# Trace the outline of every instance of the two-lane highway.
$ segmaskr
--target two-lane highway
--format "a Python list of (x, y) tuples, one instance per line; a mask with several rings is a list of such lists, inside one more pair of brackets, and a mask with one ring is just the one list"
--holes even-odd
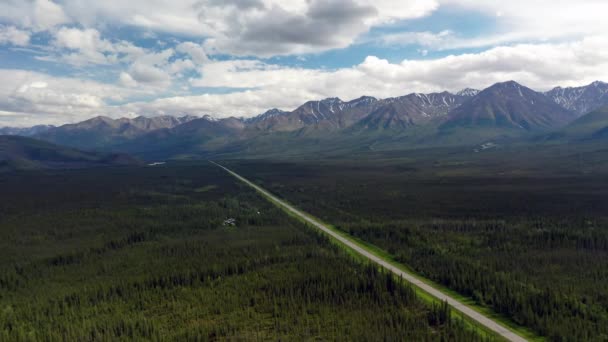
[(301, 211), (229, 169), (212, 161), (211, 162), (224, 170), (244, 183), (253, 188), (273, 203), (288, 212), (299, 217), (314, 227), (320, 230), (367, 259), (376, 263), (400, 277), (401, 277), (441, 301), (445, 301), (452, 307), (467, 316), (481, 325), (510, 341), (527, 341), (524, 339), (499, 323), (467, 306), (458, 300), (444, 293), (440, 290), (424, 282), (418, 277), (405, 271), (367, 249), (349, 238), (337, 233), (333, 230), (314, 218), (310, 215)]

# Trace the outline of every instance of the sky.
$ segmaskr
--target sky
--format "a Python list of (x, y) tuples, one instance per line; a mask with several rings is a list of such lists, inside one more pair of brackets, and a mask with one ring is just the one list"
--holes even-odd
[(541, 92), (557, 86), (582, 86), (597, 80), (608, 81), (608, 0), (220, 0), (0, 0), (0, 126), (24, 127), (39, 124), (61, 124), (81, 121), (95, 116), (126, 117), (168, 115), (198, 115), (252, 117), (272, 108), (292, 110), (307, 101), (333, 97), (349, 100), (365, 95), (380, 98), (399, 96), (414, 92), (457, 91), (468, 87), (480, 89), (501, 81), (514, 80)]

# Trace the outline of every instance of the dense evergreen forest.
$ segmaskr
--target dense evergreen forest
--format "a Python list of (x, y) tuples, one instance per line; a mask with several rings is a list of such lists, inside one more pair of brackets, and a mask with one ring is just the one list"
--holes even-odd
[(581, 173), (565, 164), (547, 164), (542, 168), (524, 170), (522, 161), (509, 164), (498, 159), (475, 165), (469, 161), (427, 159), (427, 164), (415, 159), (390, 157), (390, 159), (295, 162), (250, 161), (224, 162), (238, 172), (303, 209), (339, 228), (390, 253), (394, 259), (410, 267), (418, 273), (510, 318), (514, 322), (533, 329), (536, 333), (555, 341), (608, 341), (608, 206), (608, 184), (604, 173)]
[[(490, 339), (463, 322), (452, 318), (447, 305), (432, 305), (419, 299), (411, 287), (369, 265), (361, 264), (320, 235), (287, 216), (247, 188), (238, 184), (219, 168), (206, 164), (178, 164), (172, 166), (115, 168), (2, 174), (0, 181), (0, 341), (199, 340), (346, 340), (473, 341)], [(224, 222), (233, 217), (235, 226)]]

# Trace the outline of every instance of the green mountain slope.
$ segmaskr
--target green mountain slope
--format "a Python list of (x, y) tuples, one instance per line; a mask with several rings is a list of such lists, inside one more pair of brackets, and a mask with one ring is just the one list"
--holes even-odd
[(573, 122), (561, 130), (557, 132), (554, 136), (558, 138), (585, 140), (603, 138), (608, 138), (608, 107), (604, 107), (583, 116)]
[(111, 165), (135, 164), (139, 162), (132, 157), (124, 154), (111, 154), (86, 152), (71, 148), (56, 145), (46, 142), (29, 138), (14, 136), (0, 136), (0, 171), (9, 171), (35, 169), (56, 168), (76, 168), (96, 166)]

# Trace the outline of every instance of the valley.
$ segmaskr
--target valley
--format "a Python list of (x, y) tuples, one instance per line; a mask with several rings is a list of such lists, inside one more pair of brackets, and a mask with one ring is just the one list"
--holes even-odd
[(396, 276), (406, 281), (417, 288), (421, 297), (429, 296), (434, 300), (439, 300), (474, 322), (498, 335), (500, 337), (510, 341), (526, 341), (526, 340), (498, 322), (486, 316), (456, 299), (429, 283), (428, 279), (422, 279), (418, 276), (407, 271), (407, 267), (396, 263), (394, 261), (376, 253), (373, 249), (359, 243), (350, 236), (341, 231), (337, 231), (332, 227), (321, 222), (317, 219), (297, 209), (246, 179), (230, 170), (216, 163), (212, 162), (215, 165), (221, 168), (236, 178), (254, 189), (275, 205), (283, 210), (326, 234), (336, 241), (340, 245), (362, 257), (365, 260), (379, 265), (384, 269), (392, 273)]
[[(124, 167), (89, 170), (55, 170), (20, 172), (1, 177), (0, 214), (0, 341), (58, 340), (299, 340), (304, 339), (351, 340), (389, 339), (476, 341), (498, 340), (497, 336), (451, 314), (449, 306), (422, 300), (410, 285), (371, 265), (361, 262), (334, 245), (326, 238), (285, 214), (217, 167), (203, 161), (154, 167)], [(221, 224), (231, 217), (235, 226)]]
[(415, 272), (454, 291), (480, 310), (489, 309), (513, 324), (531, 328), (536, 334), (552, 340), (602, 340), (606, 335), (607, 309), (605, 285), (607, 261), (606, 244), (608, 235), (605, 179), (608, 163), (604, 150), (569, 156), (565, 149), (559, 157), (554, 150), (515, 148), (511, 151), (494, 149), (479, 153), (457, 150), (380, 153), (345, 159), (223, 161), (225, 165), (294, 205), (330, 224), (338, 230), (386, 253), (386, 257), (408, 266)]
[(608, 39), (608, 0), (553, 1), (423, 0), (0, 0), (0, 342), (215, 341), (608, 342)]
[[(95, 118), (76, 124), (19, 130), (0, 137), (0, 180), (4, 186), (0, 230), (6, 243), (0, 297), (6, 309), (0, 319), (2, 338), (25, 341), (28, 336), (63, 336), (69, 339), (110, 339), (126, 336), (130, 339), (238, 339), (255, 333), (256, 339), (328, 339), (408, 336), (428, 340), (546, 340), (601, 341), (608, 337), (607, 267), (608, 236), (606, 196), (608, 111), (603, 107), (605, 83), (540, 93), (511, 81), (496, 84), (484, 90), (409, 95), (381, 100), (365, 96), (347, 103), (337, 98), (308, 102), (291, 112), (274, 109), (254, 118), (168, 117), (125, 119)], [(177, 320), (183, 325), (172, 331), (156, 312), (176, 316), (175, 310), (184, 311)], [(62, 321), (33, 320), (41, 310), (68, 318)], [(172, 306), (160, 308), (152, 304), (160, 298), (172, 298)], [(36, 306), (24, 296), (35, 292)], [(39, 291), (44, 283), (49, 293)]]

